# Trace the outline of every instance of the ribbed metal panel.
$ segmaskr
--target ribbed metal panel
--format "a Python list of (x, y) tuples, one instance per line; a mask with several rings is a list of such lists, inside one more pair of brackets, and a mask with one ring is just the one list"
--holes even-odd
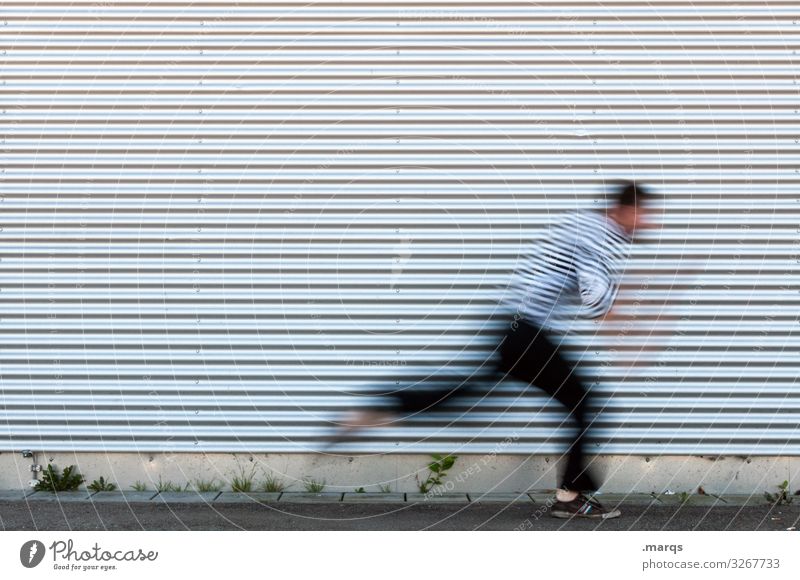
[[(234, 451), (303, 451), (317, 449), (319, 438), (342, 411), (364, 404), (373, 386), (395, 389), (442, 367), (468, 375), (486, 359), (502, 326), (495, 302), (522, 248), (560, 210), (604, 204), (602, 182), (634, 177), (664, 195), (653, 229), (636, 248), (621, 295), (622, 311), (637, 314), (633, 323), (585, 324), (569, 354), (582, 363), (596, 396), (595, 452), (800, 455), (798, 371), (800, 284), (800, 90), (798, 83), (800, 8), (796, 0), (764, 2), (675, 1), (543, 2), (465, 0), (422, 2), (58, 2), (4, 1), (0, 7), (0, 150), (0, 449)], [(535, 391), (509, 381), (472, 396), (451, 412), (426, 415), (348, 447), (355, 451), (551, 453), (562, 450), (567, 435), (561, 410)]]

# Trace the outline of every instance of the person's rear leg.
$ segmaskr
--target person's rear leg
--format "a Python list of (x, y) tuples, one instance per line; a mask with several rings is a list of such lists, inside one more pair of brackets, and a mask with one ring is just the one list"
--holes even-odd
[(479, 381), (475, 378), (452, 374), (436, 376), (436, 380), (444, 386), (419, 388), (419, 386), (398, 390), (389, 395), (389, 405), (382, 407), (368, 407), (349, 412), (337, 422), (333, 433), (326, 438), (326, 448), (341, 443), (355, 440), (358, 433), (365, 429), (392, 425), (417, 414), (437, 409), (448, 401), (463, 397), (474, 390)]

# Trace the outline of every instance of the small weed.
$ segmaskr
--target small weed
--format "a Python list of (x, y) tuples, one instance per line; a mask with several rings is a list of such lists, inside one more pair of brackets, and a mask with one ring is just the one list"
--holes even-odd
[(247, 493), (252, 492), (255, 472), (255, 466), (248, 472), (245, 468), (240, 466), (238, 474), (234, 476), (231, 482), (231, 490), (234, 492), (242, 492)]
[(417, 474), (417, 482), (421, 493), (427, 493), (433, 486), (442, 484), (443, 478), (447, 475), (447, 471), (453, 466), (458, 456), (449, 456), (443, 457), (435, 453), (431, 457), (435, 460), (428, 464), (429, 472), (427, 478), (424, 482), (420, 482), (419, 476)]
[(172, 481), (163, 481), (160, 475), (159, 480), (156, 486), (157, 491), (162, 492), (177, 492), (188, 491), (190, 485), (188, 482), (183, 489), (180, 485), (170, 482)]
[(688, 492), (684, 491), (680, 493), (679, 498), (680, 503), (683, 504), (688, 503), (691, 497), (691, 496)]
[(43, 471), (42, 480), (38, 482), (34, 489), (38, 491), (47, 491), (55, 493), (62, 491), (76, 491), (85, 479), (80, 475), (74, 472), (76, 466), (72, 465), (65, 468), (61, 474), (58, 473), (55, 466), (48, 464), (47, 468)]
[(355, 493), (366, 493), (366, 490), (362, 487), (358, 487), (360, 488), (355, 489)]
[(147, 491), (147, 487), (146, 484), (138, 480), (131, 486), (132, 490), (143, 492), (143, 491)]
[(303, 482), (305, 488), (307, 492), (312, 493), (321, 493), (324, 489), (326, 485), (325, 479), (320, 482), (315, 480), (311, 478), (306, 478)]
[(787, 505), (792, 503), (793, 498), (788, 493), (789, 483), (787, 479), (781, 484), (776, 486), (780, 491), (774, 495), (768, 492), (764, 492), (764, 496), (767, 501), (768, 502), (773, 505)]
[(212, 478), (211, 480), (207, 480), (199, 479), (195, 480), (194, 489), (198, 492), (217, 492), (222, 490), (223, 485)]
[(389, 485), (388, 484), (386, 485), (380, 485), (379, 488), (381, 493), (391, 493), (391, 489)]
[(268, 475), (262, 483), (261, 487), (263, 491), (273, 493), (279, 493), (284, 491), (286, 487), (285, 483), (280, 479), (273, 475)]
[(105, 481), (102, 475), (100, 478), (95, 480), (87, 486), (89, 490), (96, 492), (109, 491), (115, 491), (117, 487), (115, 483)]

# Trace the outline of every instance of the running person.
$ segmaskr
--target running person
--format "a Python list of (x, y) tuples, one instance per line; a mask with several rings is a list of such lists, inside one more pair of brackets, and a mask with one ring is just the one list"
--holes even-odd
[(569, 335), (576, 320), (583, 318), (594, 319), (610, 315), (617, 295), (621, 272), (628, 257), (635, 230), (642, 225), (648, 193), (636, 183), (626, 182), (619, 187), (614, 206), (606, 213), (593, 210), (571, 211), (553, 227), (544, 242), (530, 249), (512, 277), (503, 302), (513, 310), (512, 322), (500, 348), (500, 371), (540, 388), (566, 407), (579, 428), (568, 452), (567, 463), (551, 514), (555, 517), (613, 518), (621, 515), (619, 510), (609, 510), (584, 493), (598, 491), (597, 480), (589, 468), (584, 453), (584, 445), (589, 425), (586, 412), (590, 405), (590, 394), (572, 365), (561, 352), (562, 340)]
[[(597, 481), (590, 471), (584, 453), (584, 444), (588, 428), (589, 392), (561, 350), (562, 339), (570, 334), (574, 322), (580, 318), (600, 318), (609, 314), (616, 298), (621, 273), (628, 255), (635, 230), (642, 225), (646, 209), (645, 202), (649, 195), (644, 188), (632, 182), (622, 182), (617, 191), (614, 205), (606, 212), (595, 210), (579, 210), (566, 213), (551, 229), (548, 238), (530, 248), (513, 274), (502, 303), (509, 312), (508, 329), (499, 346), (500, 357), (497, 371), (542, 389), (565, 407), (579, 428), (568, 452), (567, 464), (550, 514), (555, 517), (613, 518), (620, 516), (620, 511), (607, 509), (594, 499), (584, 495), (598, 490)], [(459, 386), (436, 390), (408, 389), (395, 393), (393, 410), (397, 415), (431, 410), (446, 400), (470, 392), (475, 383), (466, 382)], [(344, 423), (347, 430), (380, 424), (388, 416), (378, 409), (358, 412)]]

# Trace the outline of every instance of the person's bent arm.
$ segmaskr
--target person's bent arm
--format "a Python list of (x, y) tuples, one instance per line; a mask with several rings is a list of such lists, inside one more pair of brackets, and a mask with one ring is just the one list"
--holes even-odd
[(614, 303), (617, 292), (617, 285), (613, 275), (604, 258), (601, 254), (581, 244), (577, 249), (574, 263), (576, 270), (580, 296), (582, 304), (580, 315), (585, 318), (598, 318), (609, 313)]

